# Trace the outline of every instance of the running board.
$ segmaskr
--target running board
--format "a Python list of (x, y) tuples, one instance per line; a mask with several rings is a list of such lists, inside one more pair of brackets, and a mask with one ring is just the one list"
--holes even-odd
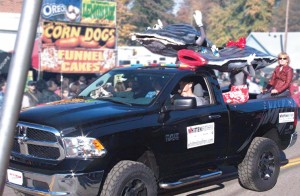
[(213, 171), (205, 174), (199, 175), (197, 175), (181, 179), (180, 179), (176, 182), (171, 182), (165, 183), (163, 182), (159, 183), (159, 187), (163, 189), (171, 189), (180, 187), (195, 183), (196, 183), (210, 179), (221, 176), (222, 175), (222, 171)]

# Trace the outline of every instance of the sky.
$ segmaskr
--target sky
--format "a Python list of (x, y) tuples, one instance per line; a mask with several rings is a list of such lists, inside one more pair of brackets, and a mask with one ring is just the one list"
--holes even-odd
[(184, 0), (174, 0), (175, 5), (172, 13), (175, 14), (176, 14), (180, 7), (180, 4), (183, 3)]

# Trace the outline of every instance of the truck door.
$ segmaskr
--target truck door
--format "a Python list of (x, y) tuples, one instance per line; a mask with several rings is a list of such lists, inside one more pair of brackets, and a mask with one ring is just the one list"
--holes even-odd
[(209, 93), (206, 81), (203, 78), (204, 82), (199, 82), (202, 84), (204, 92), (204, 97), (209, 100), (207, 104), (199, 106), (193, 109), (178, 111), (170, 111), (163, 127), (163, 131), (162, 131), (164, 139), (163, 146), (160, 148), (163, 153), (165, 162), (163, 164), (165, 167), (164, 171), (168, 171), (173, 173), (181, 169), (185, 169), (198, 167), (216, 159), (223, 159), (227, 151), (229, 128), (228, 110), (224, 104), (218, 104), (212, 96), (215, 96), (211, 93)]

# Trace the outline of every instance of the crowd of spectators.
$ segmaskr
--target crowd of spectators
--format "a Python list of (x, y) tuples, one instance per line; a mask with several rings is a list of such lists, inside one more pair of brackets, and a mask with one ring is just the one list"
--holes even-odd
[[(42, 79), (35, 81), (28, 81), (25, 88), (24, 93), (22, 104), (22, 108), (30, 107), (43, 104), (54, 101), (65, 99), (71, 99), (77, 96), (84, 88), (95, 80), (97, 76), (88, 77), (81, 75), (76, 78), (72, 77), (61, 77), (59, 74), (58, 77), (49, 78), (48, 80)], [(267, 73), (261, 70), (257, 72), (255, 77), (248, 77), (247, 82), (249, 90), (249, 93), (260, 94), (266, 86), (270, 78), (272, 73)], [(299, 108), (300, 106), (300, 72), (295, 72), (292, 84), (291, 83), (290, 90), (291, 94)], [(218, 72), (217, 74), (221, 87), (229, 86), (230, 83), (229, 74), (225, 72)], [(6, 81), (4, 77), (0, 77), (0, 109), (2, 108), (3, 100), (4, 95), (6, 87)], [(123, 86), (118, 88), (124, 88)]]
[(92, 77), (87, 79), (84, 75), (80, 75), (77, 80), (70, 77), (64, 77), (60, 80), (61, 77), (57, 77), (46, 80), (42, 79), (35, 81), (29, 80), (25, 89), (26, 89), (24, 93), (22, 104), (22, 108), (30, 107), (64, 99), (71, 99), (75, 97), (86, 87), (96, 79), (96, 77)]
[(22, 103), (22, 108), (31, 107), (44, 104), (50, 102), (56, 101), (64, 99), (71, 99), (75, 97), (88, 85), (96, 79), (96, 77), (91, 77), (87, 79), (84, 75), (80, 75), (78, 78), (74, 79), (74, 77), (61, 77), (58, 75), (59, 77), (50, 78), (46, 80), (44, 79), (40, 79), (36, 81), (32, 80), (27, 81), (26, 86), (24, 92)]

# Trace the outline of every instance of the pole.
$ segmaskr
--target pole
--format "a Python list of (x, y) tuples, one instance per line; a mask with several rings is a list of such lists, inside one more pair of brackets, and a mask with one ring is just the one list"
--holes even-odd
[(6, 180), (6, 175), (9, 162), (10, 154), (12, 148), (16, 125), (18, 118), (21, 106), (21, 102), (23, 97), (24, 88), (28, 70), (30, 65), (32, 52), (40, 13), (42, 1), (30, 0), (24, 0), (23, 3), (21, 16), (19, 25), (18, 30), (16, 42), (14, 48), (15, 53), (13, 55), (12, 61), (10, 66), (8, 78), (7, 83), (7, 89), (5, 95), (2, 113), (0, 120), (0, 181), (1, 185), (0, 190), (0, 195), (2, 195), (4, 187)]
[(288, 51), (287, 50), (287, 42), (288, 28), (289, 13), (289, 0), (287, 0), (286, 10), (286, 14), (285, 29), (285, 37), (284, 48), (284, 52)]

